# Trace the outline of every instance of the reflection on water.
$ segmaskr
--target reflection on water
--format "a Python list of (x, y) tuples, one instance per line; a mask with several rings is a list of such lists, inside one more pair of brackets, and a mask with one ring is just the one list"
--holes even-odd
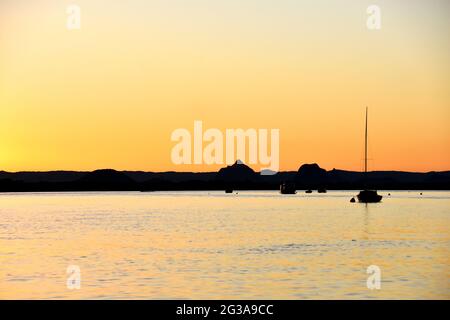
[[(428, 298), (450, 298), (450, 192), (399, 192), (384, 197), (382, 203), (366, 205), (348, 202), (355, 192), (330, 192), (326, 194), (302, 194), (283, 196), (275, 192), (247, 192), (226, 195), (220, 192), (162, 192), (70, 193), (0, 194), (0, 298), (95, 298), (169, 298), (228, 299), (284, 298), (288, 299)], [(380, 266), (382, 274), (382, 290), (368, 290), (366, 268), (371, 265)], [(78, 265), (81, 270), (81, 289), (69, 290), (66, 286), (68, 265)]]

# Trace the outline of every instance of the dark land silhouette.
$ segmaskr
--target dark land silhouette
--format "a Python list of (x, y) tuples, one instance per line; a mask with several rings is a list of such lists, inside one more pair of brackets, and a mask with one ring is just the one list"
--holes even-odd
[(421, 173), (394, 171), (374, 171), (366, 173), (334, 169), (329, 171), (321, 168), (316, 164), (304, 164), (296, 171), (279, 172), (274, 175), (261, 175), (244, 164), (236, 162), (232, 165), (221, 169), (217, 172), (154, 172), (132, 171), (118, 171), (111, 169), (96, 170), (91, 172), (65, 171), (33, 172), (19, 172), (13, 173), (0, 171), (0, 192), (77, 191), (144, 191), (197, 190), (279, 190), (281, 183), (294, 183), (297, 190), (319, 189), (338, 190), (356, 190), (366, 188), (371, 188), (379, 190), (450, 190), (450, 171)]

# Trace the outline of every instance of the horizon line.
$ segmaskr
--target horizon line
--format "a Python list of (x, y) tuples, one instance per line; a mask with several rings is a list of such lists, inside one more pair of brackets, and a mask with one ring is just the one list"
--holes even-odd
[[(217, 173), (220, 169), (225, 168), (232, 165), (229, 165), (222, 167), (215, 171), (178, 171), (172, 170), (158, 171), (133, 169), (117, 169), (109, 167), (98, 168), (90, 170), (63, 169), (39, 170), (27, 170), (11, 171), (0, 169), (0, 173), (8, 173), (12, 174), (23, 173), (38, 173), (61, 172), (73, 172), (86, 173), (103, 170), (111, 170), (119, 172), (132, 172), (155, 173), (175, 173), (184, 174), (188, 173), (195, 174), (200, 174)], [(450, 167), (449, 169), (443, 170), (417, 171), (397, 170), (393, 169), (389, 170), (373, 170), (367, 171), (368, 173), (373, 172), (393, 172), (416, 173), (426, 174), (429, 173), (435, 173), (450, 172)], [(334, 170), (350, 172), (357, 172), (364, 173), (364, 170), (356, 170), (335, 168), (328, 170), (319, 166), (319, 167), (327, 172), (329, 172)], [(316, 163), (303, 163), (298, 169), (294, 170), (284, 170), (274, 171), (277, 172), (273, 175), (280, 173), (289, 173), (298, 172), (301, 166), (305, 164), (318, 164)], [(265, 170), (258, 171), (254, 170), (249, 166), (243, 163), (250, 168), (256, 173), (260, 173)]]

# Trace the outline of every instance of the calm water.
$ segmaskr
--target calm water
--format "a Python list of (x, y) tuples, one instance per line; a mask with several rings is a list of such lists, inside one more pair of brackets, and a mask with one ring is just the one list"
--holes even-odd
[[(382, 193), (385, 197), (383, 203), (366, 205), (348, 202), (354, 192), (335, 192), (323, 194), (281, 196), (276, 192), (241, 192), (229, 195), (219, 192), (168, 192), (66, 193), (0, 194), (0, 298), (76, 298), (100, 299), (131, 298), (192, 298), (205, 299), (230, 298), (322, 299), (397, 298), (450, 298), (450, 192), (400, 192)], [(369, 290), (366, 285), (367, 275), (366, 270), (371, 264), (381, 267), (381, 290)], [(81, 289), (69, 290), (66, 286), (68, 265), (79, 265), (81, 272)]]

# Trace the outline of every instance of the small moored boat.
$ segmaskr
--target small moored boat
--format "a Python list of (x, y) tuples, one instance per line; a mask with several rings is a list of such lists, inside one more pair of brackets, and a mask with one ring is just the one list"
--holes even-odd
[(296, 194), (296, 186), (294, 182), (283, 182), (280, 186), (280, 193), (283, 194)]
[(382, 196), (380, 195), (378, 195), (377, 191), (373, 190), (361, 190), (357, 196), (359, 202), (366, 203), (373, 203), (380, 202), (382, 198)]

